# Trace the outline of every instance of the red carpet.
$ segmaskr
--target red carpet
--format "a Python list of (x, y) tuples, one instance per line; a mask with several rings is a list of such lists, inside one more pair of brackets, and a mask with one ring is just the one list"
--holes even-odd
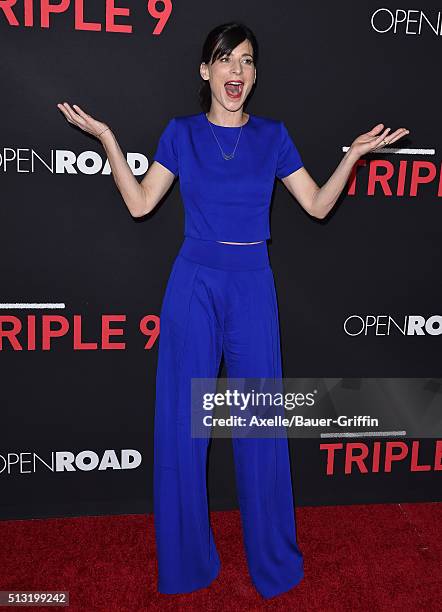
[[(324, 507), (303, 507), (296, 510), (299, 543), (304, 555), (305, 579), (294, 589), (270, 600), (263, 600), (251, 584), (244, 556), (239, 511), (212, 512), (212, 525), (222, 565), (220, 574), (210, 587), (187, 595), (161, 595), (156, 592), (156, 565), (152, 515), (139, 515), (0, 521), (0, 590), (65, 590), (70, 592), (69, 612), (135, 612), (150, 610), (192, 609), (210, 611), (285, 609), (308, 611), (436, 611), (442, 610), (442, 503), (422, 503), (417, 504), (385, 504)], [(58, 607), (27, 607), (41, 611), (63, 609)]]

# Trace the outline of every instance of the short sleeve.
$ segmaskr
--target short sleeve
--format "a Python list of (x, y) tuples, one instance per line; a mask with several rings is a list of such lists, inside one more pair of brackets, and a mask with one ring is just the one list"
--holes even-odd
[(303, 166), (303, 162), (299, 153), (292, 139), (289, 134), (283, 121), (280, 121), (280, 141), (276, 171), (276, 176), (281, 179), (287, 176)]
[(155, 154), (154, 154), (153, 159), (160, 163), (177, 176), (179, 173), (177, 135), (177, 128), (176, 119), (172, 118), (168, 123), (160, 136)]

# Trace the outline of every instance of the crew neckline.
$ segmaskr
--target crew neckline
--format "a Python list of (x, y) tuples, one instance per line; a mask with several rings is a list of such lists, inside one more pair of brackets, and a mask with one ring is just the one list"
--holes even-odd
[(249, 117), (246, 123), (241, 126), (222, 126), (214, 123), (209, 120), (206, 113), (202, 112), (201, 114), (203, 118), (204, 118), (213, 126), (224, 129), (238, 129), (246, 127), (250, 122), (252, 118), (252, 114), (248, 112), (249, 116)]

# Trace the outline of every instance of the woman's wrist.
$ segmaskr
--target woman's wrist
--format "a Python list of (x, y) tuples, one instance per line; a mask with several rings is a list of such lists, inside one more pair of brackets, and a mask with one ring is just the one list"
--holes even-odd
[(351, 159), (354, 164), (360, 157), (361, 156), (356, 152), (352, 146), (350, 146), (347, 150), (344, 156), (344, 157), (349, 158)]
[(114, 135), (113, 134), (111, 129), (110, 128), (106, 128), (105, 130), (100, 133), (97, 137), (102, 143), (103, 144), (105, 144), (107, 140), (108, 141), (112, 140)]

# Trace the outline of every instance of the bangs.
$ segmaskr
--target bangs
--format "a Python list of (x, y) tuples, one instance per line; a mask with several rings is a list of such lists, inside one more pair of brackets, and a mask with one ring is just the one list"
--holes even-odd
[[(228, 32), (224, 32), (216, 43), (214, 49), (211, 60), (212, 64), (221, 57), (225, 55), (230, 55), (233, 49), (247, 39), (242, 28), (231, 28)], [(251, 43), (252, 49), (251, 56), (254, 60), (253, 47)]]

